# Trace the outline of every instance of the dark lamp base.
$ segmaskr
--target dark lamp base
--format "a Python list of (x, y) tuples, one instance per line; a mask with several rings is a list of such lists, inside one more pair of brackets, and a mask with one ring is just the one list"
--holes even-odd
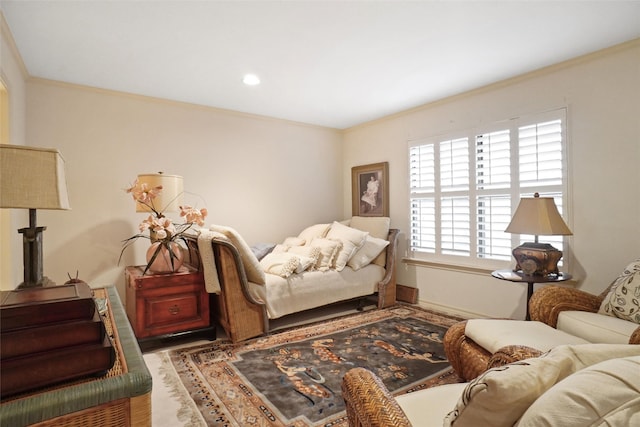
[(557, 264), (562, 257), (563, 253), (549, 244), (527, 242), (516, 248), (511, 251), (516, 261), (516, 266), (515, 271), (520, 271), (527, 275), (541, 275), (545, 276), (551, 274), (559, 274)]

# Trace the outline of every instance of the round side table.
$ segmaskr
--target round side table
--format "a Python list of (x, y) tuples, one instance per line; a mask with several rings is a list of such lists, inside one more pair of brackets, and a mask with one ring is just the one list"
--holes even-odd
[(510, 270), (496, 270), (491, 273), (492, 277), (517, 283), (527, 283), (528, 285), (527, 289), (526, 310), (526, 320), (530, 320), (529, 303), (531, 297), (533, 293), (535, 283), (551, 283), (567, 281), (571, 279), (572, 275), (565, 273), (551, 274), (543, 276), (544, 275), (528, 275), (521, 272)]

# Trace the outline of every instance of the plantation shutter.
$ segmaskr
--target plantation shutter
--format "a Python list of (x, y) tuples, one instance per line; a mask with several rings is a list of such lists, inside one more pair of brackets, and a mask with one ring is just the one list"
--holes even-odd
[[(452, 256), (477, 260), (510, 262), (512, 248), (525, 241), (533, 241), (535, 237), (506, 233), (505, 230), (521, 197), (532, 197), (535, 191), (543, 197), (553, 197), (562, 215), (566, 190), (565, 137), (566, 111), (562, 109), (487, 125), (480, 131), (473, 129), (458, 133), (455, 137), (443, 136), (409, 142), (410, 220), (410, 249), (413, 255), (420, 258), (420, 254), (456, 264)], [(562, 250), (564, 238), (560, 236), (544, 236), (543, 242), (550, 243)]]
[(476, 190), (477, 256), (481, 258), (487, 258), (509, 260), (511, 249), (511, 235), (504, 232), (511, 219), (511, 196), (510, 192), (512, 181), (511, 154), (511, 141), (509, 128), (488, 133), (481, 134), (476, 136)]

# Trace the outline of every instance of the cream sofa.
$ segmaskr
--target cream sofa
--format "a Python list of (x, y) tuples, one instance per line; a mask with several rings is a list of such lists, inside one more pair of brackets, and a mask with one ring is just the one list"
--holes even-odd
[(312, 225), (304, 229), (296, 236), (287, 237), (268, 254), (260, 260), (237, 231), (227, 226), (213, 225), (198, 236), (199, 259), (204, 272), (207, 289), (212, 295), (217, 320), (232, 341), (237, 342), (269, 332), (269, 320), (341, 301), (377, 294), (379, 308), (395, 305), (395, 258), (398, 230), (390, 228), (390, 220), (386, 217), (354, 217), (346, 221)]
[(584, 344), (572, 346), (559, 346), (538, 357), (491, 369), (471, 382), (445, 385), (393, 397), (375, 374), (362, 368), (351, 369), (344, 377), (342, 386), (350, 427), (381, 426), (407, 427), (411, 426), (496, 427), (530, 427), (553, 426), (571, 427), (594, 426), (623, 426), (640, 425), (640, 347), (629, 345), (595, 344)]
[(623, 343), (640, 344), (640, 258), (626, 266), (618, 277), (599, 295), (593, 295), (577, 289), (554, 286), (543, 287), (534, 293), (529, 303), (532, 320), (538, 320), (562, 331), (594, 343)]

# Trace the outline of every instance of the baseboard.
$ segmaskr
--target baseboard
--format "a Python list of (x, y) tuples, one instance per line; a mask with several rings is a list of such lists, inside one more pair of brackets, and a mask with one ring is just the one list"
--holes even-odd
[(476, 318), (487, 318), (488, 316), (477, 313), (464, 310), (454, 307), (435, 303), (424, 300), (420, 300), (418, 303), (419, 306), (427, 309), (467, 319)]
[(405, 302), (413, 304), (418, 304), (418, 288), (397, 284), (396, 287), (396, 299), (399, 301)]

